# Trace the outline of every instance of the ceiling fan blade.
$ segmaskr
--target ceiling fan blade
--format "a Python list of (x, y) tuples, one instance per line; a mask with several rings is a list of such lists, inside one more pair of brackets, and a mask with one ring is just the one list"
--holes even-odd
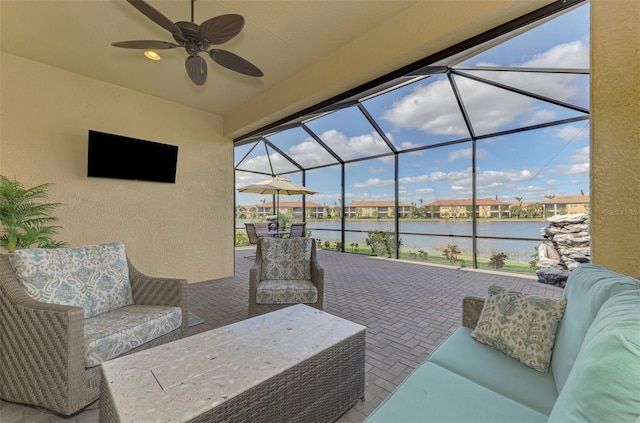
[(249, 76), (258, 77), (262, 77), (264, 74), (260, 69), (245, 59), (235, 54), (228, 51), (217, 49), (213, 49), (209, 51), (210, 57), (218, 64), (229, 69)]
[(190, 78), (195, 84), (199, 86), (203, 85), (207, 78), (207, 66), (206, 62), (202, 57), (198, 56), (189, 56), (186, 60), (185, 64), (187, 72)]
[(199, 35), (213, 45), (222, 44), (230, 40), (240, 33), (244, 26), (245, 19), (241, 15), (235, 14), (225, 14), (207, 20), (200, 24)]
[(181, 47), (177, 44), (163, 41), (149, 40), (136, 40), (134, 41), (128, 41), (116, 42), (112, 43), (112, 46), (124, 48), (137, 49), (151, 50), (164, 49), (171, 49), (177, 47)]
[(154, 22), (173, 34), (182, 35), (182, 31), (175, 23), (170, 20), (157, 10), (143, 0), (126, 0), (134, 7)]

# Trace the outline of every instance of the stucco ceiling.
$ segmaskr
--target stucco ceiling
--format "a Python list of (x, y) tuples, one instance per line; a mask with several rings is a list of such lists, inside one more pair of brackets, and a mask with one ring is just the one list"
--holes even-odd
[[(415, 4), (420, 0), (299, 1), (267, 0), (230, 1), (226, 0), (196, 0), (195, 5), (195, 22), (200, 23), (212, 17), (228, 13), (238, 13), (246, 18), (244, 30), (235, 38), (219, 47), (237, 54), (258, 66), (266, 75), (262, 78), (254, 78), (235, 73), (219, 66), (206, 57), (209, 65), (208, 81), (201, 88), (190, 81), (184, 67), (186, 53), (183, 49), (161, 50), (162, 60), (154, 62), (144, 58), (141, 51), (112, 47), (111, 42), (129, 40), (150, 40), (173, 41), (171, 34), (150, 20), (124, 0), (50, 0), (44, 1), (0, 0), (1, 51), (78, 74), (220, 115), (232, 110), (325, 57), (332, 52)], [(149, 4), (173, 21), (190, 21), (190, 0), (148, 0)]]

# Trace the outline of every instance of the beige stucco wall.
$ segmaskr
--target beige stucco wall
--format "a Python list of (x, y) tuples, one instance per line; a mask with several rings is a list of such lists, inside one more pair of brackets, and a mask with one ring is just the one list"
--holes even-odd
[(593, 262), (632, 276), (640, 277), (640, 46), (640, 2), (635, 0), (615, 1), (599, 1), (591, 2), (592, 47), (591, 56), (592, 77), (591, 81), (592, 139), (591, 147), (592, 251)]
[[(232, 275), (234, 270), (232, 141), (222, 136), (222, 118), (173, 103), (10, 55), (1, 53), (0, 93), (1, 118), (0, 135), (0, 173), (19, 180), (28, 186), (49, 182), (54, 183), (48, 199), (65, 204), (56, 212), (63, 227), (59, 237), (73, 246), (115, 241), (125, 242), (128, 255), (140, 270), (151, 275), (181, 277), (193, 282)], [(87, 178), (87, 133), (88, 129), (145, 139), (179, 146), (177, 177), (176, 184), (171, 184), (96, 178)]]

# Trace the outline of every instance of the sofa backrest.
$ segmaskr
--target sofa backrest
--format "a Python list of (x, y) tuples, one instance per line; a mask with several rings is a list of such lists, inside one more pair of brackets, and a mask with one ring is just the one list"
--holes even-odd
[(42, 248), (17, 250), (11, 255), (10, 260), (17, 277), (29, 296), (41, 302), (82, 307), (85, 312), (85, 317), (95, 316), (133, 303), (126, 252), (122, 242), (73, 248), (41, 249)]
[(567, 304), (564, 316), (559, 326), (553, 351), (551, 363), (551, 368), (558, 392), (562, 391), (580, 350), (587, 333), (603, 304), (615, 294), (625, 291), (638, 291), (640, 287), (640, 282), (633, 278), (619, 274), (600, 266), (587, 262), (572, 270), (565, 287), (564, 296), (567, 300)]
[(262, 266), (261, 271), (261, 276), (262, 280), (311, 280), (311, 255), (314, 243), (314, 239), (310, 238), (262, 238), (260, 241)]
[(617, 292), (604, 302), (587, 332), (573, 367), (549, 417), (549, 423), (583, 422), (588, 421), (613, 423), (639, 421), (640, 415), (640, 289)]

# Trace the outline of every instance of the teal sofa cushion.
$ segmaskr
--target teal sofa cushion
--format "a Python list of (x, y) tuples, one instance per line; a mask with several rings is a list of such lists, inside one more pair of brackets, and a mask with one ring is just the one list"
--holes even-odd
[(567, 281), (564, 293), (567, 303), (564, 317), (559, 326), (553, 351), (551, 365), (551, 370), (554, 376), (558, 392), (561, 392), (575, 362), (586, 334), (602, 305), (611, 296), (622, 291), (640, 289), (640, 281), (614, 272), (598, 265), (587, 263), (581, 265), (572, 271)]
[(488, 389), (448, 370), (432, 362), (427, 361), (416, 369), (394, 392), (390, 397), (393, 400), (386, 400), (364, 421), (368, 423), (413, 423), (436, 422), (477, 423), (516, 422), (547, 422), (547, 416)]
[(606, 422), (611, 423), (640, 421), (640, 290), (628, 290), (614, 295), (605, 301), (588, 331), (576, 360), (549, 418), (549, 422), (594, 422)]
[(441, 343), (429, 357), (429, 361), (460, 375), (488, 389), (522, 404), (545, 415), (549, 415), (558, 396), (552, 374), (537, 371), (520, 363), (517, 359), (512, 358), (497, 350), (474, 340), (470, 335), (472, 329), (461, 327), (448, 337), (446, 342)]

